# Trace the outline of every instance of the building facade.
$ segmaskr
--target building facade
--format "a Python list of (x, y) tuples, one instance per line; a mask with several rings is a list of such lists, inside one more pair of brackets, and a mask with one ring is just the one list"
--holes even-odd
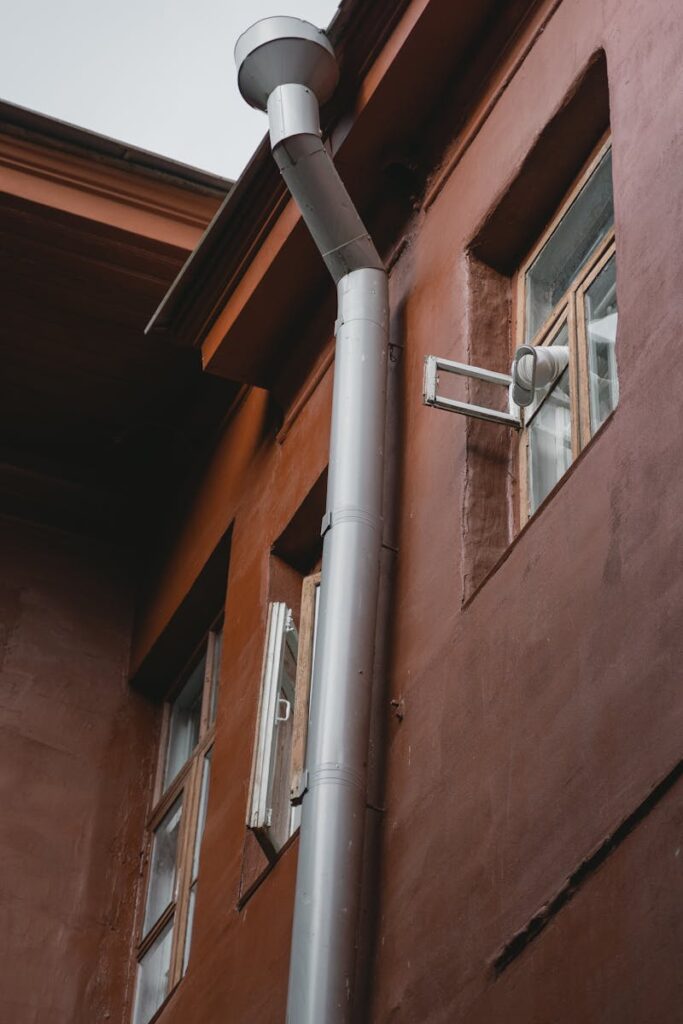
[[(513, 0), (472, 5), (423, 0), (365, 5), (348, 0), (329, 29), (343, 75), (322, 120), (331, 153), (389, 271), (390, 300), (382, 569), (367, 791), (366, 857), (353, 1002), (354, 1019), (370, 1023), (677, 1024), (683, 1003), (683, 804), (681, 659), (682, 557), (678, 335), (683, 314), (681, 24), (668, 0)], [(17, 374), (4, 404), (2, 750), (7, 825), (0, 846), (3, 887), (3, 1015), (17, 1021), (264, 1023), (284, 1021), (317, 605), (335, 357), (335, 290), (264, 143), (214, 215), (221, 183), (107, 154), (42, 140), (43, 151), (69, 158), (73, 208), (63, 201), (64, 180), (27, 196), (2, 162), (3, 215), (12, 275), (4, 304), (18, 329), (3, 328), (3, 360)], [(559, 372), (515, 426), (459, 415), (423, 402), (424, 362), (428, 356), (506, 374), (518, 345), (550, 351)], [(506, 412), (505, 390), (442, 368), (439, 395)], [(29, 129), (12, 112), (6, 145), (16, 166)], [(104, 165), (119, 184), (116, 201), (93, 179)]]

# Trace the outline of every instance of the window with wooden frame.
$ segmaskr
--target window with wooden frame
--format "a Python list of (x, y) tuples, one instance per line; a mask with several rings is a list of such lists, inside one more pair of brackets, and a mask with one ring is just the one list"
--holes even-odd
[(302, 587), (300, 621), (297, 629), (292, 612), (284, 602), (272, 602), (269, 607), (246, 825), (254, 831), (269, 858), (276, 856), (298, 827), (305, 766), (305, 756), (319, 595), (320, 577), (319, 573), (304, 578)]
[(165, 705), (153, 808), (148, 820), (145, 845), (145, 897), (139, 929), (139, 941), (136, 952), (137, 977), (133, 1024), (148, 1024), (187, 970), (190, 952), (199, 872), (200, 851), (207, 807), (214, 737), (222, 639), (222, 622), (220, 618), (205, 636), (178, 681)]
[(518, 344), (565, 346), (568, 357), (567, 367), (554, 383), (538, 395), (532, 406), (524, 410), (524, 424), (520, 436), (520, 511), (522, 524), (531, 516), (617, 405), (618, 385), (616, 356), (617, 304), (611, 148), (609, 139), (603, 141), (557, 214), (518, 273), (516, 295)]

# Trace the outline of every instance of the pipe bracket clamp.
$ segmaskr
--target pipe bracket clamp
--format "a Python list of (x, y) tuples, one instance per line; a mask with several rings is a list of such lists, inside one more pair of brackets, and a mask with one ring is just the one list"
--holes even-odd
[(363, 509), (350, 507), (333, 510), (328, 510), (324, 515), (321, 522), (321, 537), (325, 537), (326, 533), (334, 526), (338, 525), (345, 522), (353, 522), (370, 527), (376, 530), (381, 530), (382, 522), (382, 518), (374, 515)]

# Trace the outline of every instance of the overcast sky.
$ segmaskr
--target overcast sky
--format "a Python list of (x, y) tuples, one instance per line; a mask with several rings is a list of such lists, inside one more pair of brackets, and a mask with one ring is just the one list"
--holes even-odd
[(267, 129), (266, 116), (248, 108), (237, 92), (233, 50), (237, 36), (254, 21), (272, 14), (293, 14), (326, 28), (337, 8), (338, 0), (255, 0), (237, 3), (232, 0), (0, 0), (0, 98), (231, 178), (236, 179)]

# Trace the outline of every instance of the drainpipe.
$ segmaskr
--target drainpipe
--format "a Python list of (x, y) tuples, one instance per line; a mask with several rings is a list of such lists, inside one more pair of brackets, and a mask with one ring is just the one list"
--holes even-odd
[(358, 931), (364, 833), (369, 726), (380, 564), (388, 306), (387, 277), (379, 256), (321, 140), (318, 107), (330, 98), (339, 78), (331, 43), (321, 31), (296, 18), (276, 17), (257, 22), (238, 39), (235, 52), (240, 92), (251, 105), (268, 112), (273, 156), (338, 289), (338, 310), (327, 502), (323, 525), (323, 567), (299, 849), (287, 1010), (287, 1024), (349, 1024)]

